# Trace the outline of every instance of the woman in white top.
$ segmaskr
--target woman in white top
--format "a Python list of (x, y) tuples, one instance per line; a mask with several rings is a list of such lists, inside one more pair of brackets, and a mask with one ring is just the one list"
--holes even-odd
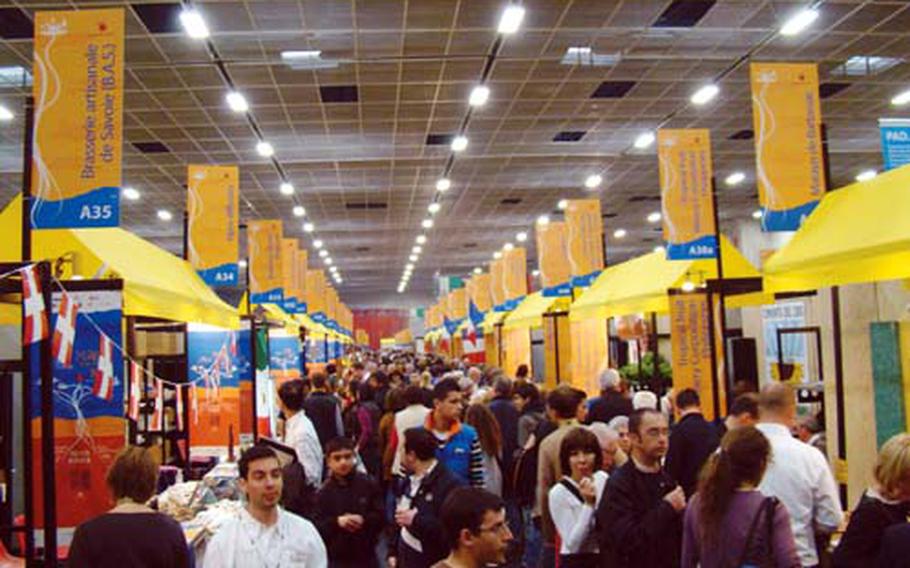
[(593, 568), (599, 565), (600, 554), (595, 525), (595, 512), (603, 494), (608, 475), (601, 470), (602, 455), (597, 437), (587, 429), (577, 427), (565, 435), (560, 448), (560, 463), (563, 472), (569, 472), (559, 482), (551, 487), (548, 495), (550, 512), (560, 538), (560, 568)]

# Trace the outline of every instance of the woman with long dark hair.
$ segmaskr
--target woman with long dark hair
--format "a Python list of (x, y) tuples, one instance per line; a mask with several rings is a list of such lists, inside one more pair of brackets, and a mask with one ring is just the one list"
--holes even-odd
[(475, 403), (468, 407), (465, 418), (465, 423), (473, 427), (477, 432), (480, 445), (482, 450), (484, 463), (484, 489), (500, 497), (503, 491), (502, 452), (503, 443), (500, 427), (494, 415), (485, 404)]
[(702, 470), (697, 492), (690, 502), (685, 515), (682, 563), (683, 568), (725, 568), (747, 566), (795, 568), (800, 566), (786, 508), (773, 498), (764, 496), (757, 488), (763, 477), (771, 456), (770, 443), (759, 430), (750, 426), (730, 431), (725, 435), (717, 452), (711, 456)]

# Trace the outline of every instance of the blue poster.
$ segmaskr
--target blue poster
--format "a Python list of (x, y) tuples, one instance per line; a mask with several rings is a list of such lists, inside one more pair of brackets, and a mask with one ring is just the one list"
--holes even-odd
[(279, 378), (295, 378), (300, 375), (301, 370), (300, 347), (300, 342), (297, 337), (273, 334), (269, 334), (269, 356), (270, 362), (269, 366), (273, 377)]
[(311, 338), (307, 340), (307, 354), (306, 358), (309, 363), (323, 363), (327, 362), (325, 347), (326, 347), (326, 341), (322, 338)]
[(887, 171), (910, 163), (910, 119), (879, 119), (884, 169)]
[(197, 325), (190, 325), (187, 334), (187, 357), (188, 379), (200, 388), (210, 388), (214, 389), (239, 387), (239, 375), (250, 373), (250, 360), (248, 353), (244, 361), (240, 361), (240, 345), (237, 332)]

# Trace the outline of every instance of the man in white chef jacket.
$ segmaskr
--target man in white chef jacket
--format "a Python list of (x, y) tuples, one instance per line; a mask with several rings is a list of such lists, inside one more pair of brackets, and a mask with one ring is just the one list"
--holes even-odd
[(204, 568), (257, 568), (286, 567), (327, 568), (327, 553), (323, 542), (317, 530), (312, 523), (298, 516), (283, 510), (278, 505), (282, 490), (282, 469), (276, 454), (272, 449), (264, 445), (255, 445), (244, 453), (239, 461), (239, 484), (248, 501), (238, 517), (222, 526), (207, 545), (204, 556)]

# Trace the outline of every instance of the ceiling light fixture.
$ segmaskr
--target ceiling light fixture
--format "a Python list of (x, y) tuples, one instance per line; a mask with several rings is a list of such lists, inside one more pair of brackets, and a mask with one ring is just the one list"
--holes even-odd
[(307, 233), (312, 233), (315, 229), (315, 228), (314, 224), (310, 222), (305, 222), (302, 226), (303, 231)]
[(424, 219), (421, 224), (421, 226), (425, 229), (430, 229), (432, 228), (434, 224), (433, 220), (428, 218), (429, 219)]
[(280, 56), (282, 60), (290, 60), (313, 59), (321, 57), (321, 50), (288, 50), (286, 51), (282, 51)]
[(186, 9), (181, 12), (179, 17), (181, 24), (189, 37), (195, 39), (204, 39), (209, 37), (210, 33), (204, 19), (198, 11), (193, 9)]
[(498, 33), (507, 35), (515, 33), (519, 29), (525, 14), (525, 9), (521, 6), (515, 5), (513, 4), (506, 7), (501, 16), (498, 26)]
[(726, 185), (730, 186), (734, 186), (740, 183), (745, 180), (745, 174), (742, 172), (733, 172), (725, 178)]
[(601, 175), (597, 174), (592, 174), (587, 177), (585, 181), (585, 187), (589, 189), (594, 189), (598, 187), (602, 183), (603, 179)]
[(910, 102), (910, 90), (906, 90), (898, 94), (891, 99), (891, 104), (895, 106), (901, 106), (905, 105)]
[(692, 103), (699, 106), (706, 104), (715, 98), (719, 92), (719, 87), (714, 84), (709, 84), (701, 87), (693, 93), (690, 99)]
[(549, 216), (544, 214), (539, 216), (535, 222), (539, 225), (547, 225), (550, 221), (550, 220)]
[(417, 255), (413, 254), (408, 257), (409, 261), (413, 262), (417, 262), (419, 257)]
[(317, 249), (317, 250), (322, 248), (323, 246), (323, 241), (319, 239), (317, 239), (313, 241), (313, 247)]
[(780, 34), (784, 36), (792, 36), (797, 35), (810, 26), (819, 16), (819, 10), (812, 8), (806, 8), (797, 12), (786, 21), (780, 30)]
[(435, 214), (439, 212), (441, 208), (441, 207), (440, 203), (436, 202), (432, 203), (430, 203), (428, 207), (428, 212), (431, 214)]
[(294, 194), (295, 190), (293, 184), (286, 182), (280, 183), (280, 194), (288, 196)]
[(567, 209), (568, 205), (568, 200), (566, 199), (562, 199), (557, 203), (557, 207), (559, 210), (563, 210)]
[(499, 251), (495, 251), (493, 254), (493, 256), (494, 260), (498, 260), (502, 258), (502, 253)]
[(857, 174), (855, 178), (857, 182), (863, 182), (871, 180), (877, 176), (877, 171), (873, 169), (867, 169)]
[(526, 242), (528, 238), (528, 236), (526, 232), (523, 231), (518, 233), (517, 232), (516, 239), (518, 242)]
[(665, 248), (663, 245), (658, 245), (654, 247), (653, 252), (658, 253), (664, 253), (666, 249)]
[(305, 208), (303, 206), (297, 205), (298, 206), (294, 206), (292, 211), (294, 216), (297, 217), (301, 217), (305, 216), (306, 212)]
[(270, 157), (274, 155), (274, 149), (272, 145), (268, 142), (264, 141), (257, 142), (256, 149), (258, 154), (263, 157)]
[(420, 245), (422, 245), (426, 243), (428, 238), (424, 235), (418, 235), (416, 238), (415, 242)]
[(473, 273), (476, 275), (482, 274), (482, 270), (480, 267), (476, 267), (473, 269)]
[(687, 293), (692, 292), (695, 290), (695, 283), (690, 280), (686, 280), (682, 285), (681, 287), (682, 291)]
[(123, 197), (129, 200), (134, 201), (138, 200), (140, 197), (140, 192), (132, 187), (124, 187), (122, 190)]
[(238, 262), (238, 267), (241, 268), (246, 268), (248, 264), (246, 259), (240, 259)]
[(514, 249), (514, 245), (510, 242), (508, 242), (504, 244), (503, 249), (505, 251), (511, 251)]
[(483, 106), (488, 100), (490, 93), (490, 89), (484, 85), (477, 85), (472, 90), (470, 94), (469, 101), (470, 106), (477, 107)]
[(534, 277), (538, 277), (540, 274), (540, 270), (538, 269), (536, 269), (532, 271), (532, 276)]
[(615, 230), (613, 234), (614, 238), (621, 239), (627, 236), (627, 231), (624, 229), (620, 228), (620, 229)]
[(420, 246), (414, 246), (412, 249), (412, 253), (414, 254), (418, 254), (422, 253), (422, 247)]
[(328, 256), (329, 254), (327, 250), (323, 249), (318, 252), (319, 257), (324, 258)]
[(14, 114), (10, 110), (4, 106), (0, 105), (0, 121), (9, 121), (14, 118)]
[(159, 220), (164, 221), (171, 221), (173, 217), (172, 213), (167, 210), (163, 209), (159, 209), (157, 212), (157, 216)]
[(466, 149), (468, 145), (468, 141), (467, 137), (463, 135), (459, 135), (454, 138), (451, 143), (451, 150), (455, 152), (460, 152)]
[(337, 266), (332, 266), (328, 269), (333, 273), (337, 273), (338, 269)]
[(333, 261), (334, 260), (330, 257), (325, 257), (323, 260), (323, 262), (327, 265), (332, 265)]
[(752, 218), (758, 220), (762, 219), (763, 217), (763, 211), (761, 210), (755, 210), (752, 214)]
[(643, 149), (647, 148), (653, 144), (655, 140), (655, 136), (651, 131), (641, 133), (637, 136), (634, 142), (634, 147), (639, 149)]
[(647, 217), (647, 221), (650, 223), (657, 223), (661, 221), (662, 217), (662, 216), (661, 212), (651, 212)]
[(415, 264), (409, 263), (404, 267), (409, 271), (414, 269), (414, 265)]
[(247, 101), (241, 93), (234, 91), (232, 91), (226, 94), (226, 100), (232, 111), (239, 113), (245, 113), (250, 109)]
[(451, 181), (447, 178), (440, 178), (436, 183), (436, 189), (440, 192), (444, 192), (448, 190), (451, 186)]

